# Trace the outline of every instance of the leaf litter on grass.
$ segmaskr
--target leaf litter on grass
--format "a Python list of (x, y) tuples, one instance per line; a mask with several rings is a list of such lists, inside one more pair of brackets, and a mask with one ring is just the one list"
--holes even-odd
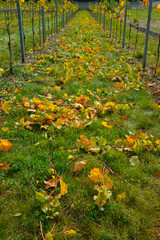
[[(3, 171), (1, 188), (4, 195), (3, 200), (9, 206), (13, 201), (16, 207), (15, 215), (20, 212), (23, 219), (22, 224), (17, 227), (25, 233), (25, 239), (33, 239), (41, 234), (38, 229), (40, 220), (47, 238), (64, 239), (66, 234), (81, 239), (158, 239), (157, 215), (158, 183), (157, 175), (159, 166), (160, 135), (158, 130), (159, 124), (159, 106), (155, 104), (150, 95), (146, 90), (141, 77), (143, 74), (141, 64), (134, 65), (129, 62), (134, 58), (124, 50), (119, 49), (107, 40), (101, 26), (93, 19), (87, 11), (80, 11), (59, 38), (54, 40), (54, 52), (52, 48), (52, 42), (48, 43), (45, 52), (38, 56), (36, 63), (31, 62), (25, 65), (28, 79), (16, 92), (19, 80), (15, 81), (15, 86), (8, 92), (4, 84), (1, 93), (2, 97), (1, 106), (1, 129), (2, 141), (7, 143), (12, 139), (10, 144), (6, 151), (1, 153), (1, 166), (10, 166)], [(5, 193), (15, 180), (16, 185), (11, 188), (14, 192), (16, 188), (21, 189), (23, 186), (23, 194), (17, 195), (15, 200), (5, 197)], [(7, 222), (5, 209), (2, 209), (2, 215), (5, 220), (1, 231), (3, 237), (8, 238), (11, 230), (4, 231)], [(29, 192), (30, 187), (32, 193), (27, 202), (28, 209), (22, 211), (21, 196), (25, 199)], [(29, 229), (30, 222), (28, 217), (32, 213), (35, 229)], [(15, 228), (16, 223), (12, 220), (12, 230)], [(140, 118), (143, 113), (146, 120)], [(112, 170), (108, 177), (108, 169)], [(4, 132), (4, 127), (10, 130)], [(13, 238), (16, 234), (12, 231)], [(29, 188), (25, 186), (29, 183)]]

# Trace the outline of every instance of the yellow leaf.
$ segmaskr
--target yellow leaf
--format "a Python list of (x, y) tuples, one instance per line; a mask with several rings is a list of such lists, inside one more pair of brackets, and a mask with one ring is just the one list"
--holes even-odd
[(111, 180), (108, 176), (109, 170), (106, 170), (104, 175), (103, 178), (103, 186), (109, 190), (112, 188), (113, 184), (113, 180)]
[(90, 138), (90, 142), (89, 147), (95, 148), (96, 147), (96, 143), (94, 139), (92, 138)]
[(121, 200), (126, 198), (126, 196), (125, 192), (122, 193), (117, 195), (116, 198), (116, 199), (119, 203)]
[(7, 151), (13, 146), (9, 141), (4, 139), (0, 139), (0, 151)]
[(160, 139), (158, 139), (154, 142), (159, 145), (160, 145)]
[(68, 185), (66, 183), (65, 184), (61, 178), (60, 181), (60, 186), (61, 190), (60, 191), (61, 195), (65, 195), (67, 193)]
[(93, 147), (95, 148), (91, 147), (87, 147), (89, 148), (85, 149), (93, 153), (97, 153), (100, 152), (101, 149), (98, 147)]
[(77, 172), (82, 170), (85, 165), (87, 161), (87, 160), (84, 161), (76, 162), (74, 168), (74, 172)]
[(9, 111), (11, 107), (11, 102), (9, 101), (4, 100), (4, 102), (1, 106), (1, 109), (7, 114), (9, 114)]
[(50, 232), (49, 232), (45, 235), (45, 239), (48, 240), (53, 240), (53, 234)]
[(52, 168), (50, 168), (49, 171), (52, 175), (53, 174), (55, 173), (55, 170)]
[(68, 156), (68, 160), (72, 159), (73, 157), (74, 156), (70, 155)]
[(33, 102), (37, 105), (41, 104), (43, 102), (39, 99), (35, 98), (33, 98)]
[(97, 88), (96, 90), (98, 94), (101, 94), (102, 93), (102, 89)]
[(60, 91), (62, 89), (58, 86), (54, 86), (54, 90), (56, 91)]
[(90, 174), (92, 175), (89, 175), (89, 177), (92, 181), (97, 182), (101, 182), (102, 180), (103, 175), (102, 174), (101, 170), (98, 168), (94, 168), (90, 170)]
[(0, 129), (4, 132), (9, 132), (9, 128), (7, 127), (3, 127)]
[(71, 229), (64, 232), (66, 233), (64, 234), (69, 235), (74, 235), (78, 233), (74, 230), (72, 229)]
[(116, 141), (115, 139), (115, 144), (116, 144), (122, 141), (122, 139), (117, 139)]
[(109, 128), (107, 129), (112, 129), (114, 127), (110, 125), (108, 125), (106, 121), (103, 121), (102, 124), (103, 126)]

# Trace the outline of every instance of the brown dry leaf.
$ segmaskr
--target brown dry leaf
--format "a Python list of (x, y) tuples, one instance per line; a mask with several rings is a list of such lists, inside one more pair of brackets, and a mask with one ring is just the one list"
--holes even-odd
[(73, 106), (74, 108), (79, 109), (83, 107), (83, 105), (79, 103), (74, 103)]
[(49, 125), (43, 125), (39, 128), (41, 129), (45, 129), (46, 131), (49, 127)]
[(78, 120), (74, 120), (73, 122), (72, 120), (72, 126), (74, 127), (78, 127), (76, 128), (80, 127), (81, 124), (80, 123)]
[(56, 180), (55, 177), (53, 177), (47, 181), (44, 180), (45, 185), (45, 189), (46, 187), (47, 189), (53, 187), (55, 187), (57, 183), (56, 184)]
[(85, 165), (87, 161), (87, 160), (84, 161), (76, 162), (74, 168), (74, 172), (77, 172), (82, 170)]
[(85, 150), (87, 150), (93, 153), (99, 153), (101, 149), (98, 147), (92, 148), (94, 147), (90, 147)]

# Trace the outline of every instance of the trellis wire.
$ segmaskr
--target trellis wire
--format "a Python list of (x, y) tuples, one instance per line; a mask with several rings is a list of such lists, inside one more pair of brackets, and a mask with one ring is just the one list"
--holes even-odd
[[(8, 35), (8, 45), (10, 60), (10, 69), (12, 69), (12, 65), (13, 61), (12, 61), (14, 49), (12, 49), (11, 39), (12, 35), (11, 36), (10, 30), (14, 31), (15, 34), (19, 26), (19, 32), (21, 52), (21, 56), (22, 62), (25, 62), (25, 47), (26, 41), (25, 31), (27, 34), (27, 41), (28, 39), (28, 34), (32, 36), (32, 40), (26, 43), (28, 47), (32, 41), (32, 48), (33, 52), (35, 51), (36, 43), (37, 39), (40, 47), (42, 43), (45, 44), (47, 38), (51, 35), (58, 33), (63, 26), (71, 19), (73, 15), (73, 11), (66, 11), (64, 7), (64, 1), (63, 4), (63, 11), (57, 11), (60, 5), (56, 4), (56, 11), (53, 7), (44, 12), (44, 7), (39, 4), (41, 3), (31, 3), (27, 2), (25, 12), (21, 7), (18, 0), (16, 0), (17, 8), (14, 8), (10, 0), (10, 4), (5, 6), (6, 9), (0, 9), (0, 14), (5, 21), (5, 25), (0, 28), (3, 32), (3, 36), (6, 32)], [(16, 22), (17, 17), (18, 19), (18, 26)], [(58, 1), (55, 0), (55, 4)], [(28, 25), (32, 26), (28, 28)], [(66, 14), (68, 16), (68, 20), (67, 18)], [(24, 28), (25, 23), (26, 27)], [(69, 5), (67, 8), (71, 6)], [(38, 35), (40, 36), (37, 38)], [(26, 29), (27, 26), (27, 30)]]
[[(113, 0), (111, 0), (111, 5), (110, 3), (111, 9), (111, 16), (109, 13), (106, 17), (106, 13), (105, 11), (103, 22), (103, 28), (105, 32), (106, 33), (107, 33), (106, 24), (108, 28), (108, 21), (110, 21), (109, 28), (109, 38), (113, 38), (113, 39), (115, 43), (116, 44), (118, 37), (118, 27), (119, 29), (119, 40), (120, 42), (122, 37), (122, 48), (126, 46), (125, 45), (126, 34), (128, 34), (128, 42), (127, 48), (130, 49), (131, 47), (131, 37), (132, 29), (132, 25), (130, 22), (129, 24), (127, 22), (127, 2), (126, 0), (125, 11), (124, 21), (123, 32), (122, 29), (122, 19), (120, 16), (116, 16), (116, 19), (113, 15)], [(143, 55), (143, 69), (145, 69), (146, 65), (147, 53), (148, 47), (148, 43), (150, 31), (150, 27), (151, 13), (152, 0), (149, 0), (148, 15), (147, 26), (145, 36), (146, 36), (145, 39)], [(133, 51), (133, 52), (135, 56), (136, 52), (138, 41), (138, 37), (140, 30), (139, 26), (136, 26), (136, 37), (135, 39)], [(157, 53), (157, 57), (156, 61), (155, 72), (154, 77), (156, 73), (156, 69), (158, 68), (158, 63), (160, 56), (160, 39), (158, 43)], [(98, 22), (101, 23), (101, 21), (98, 17), (99, 13), (100, 8), (101, 10), (101, 5), (97, 5), (97, 9), (96, 13), (93, 13), (92, 11), (92, 15), (96, 18), (94, 19), (98, 19)], [(152, 32), (152, 36), (156, 37), (159, 34)], [(129, 27), (129, 31), (128, 29), (129, 35), (126, 31), (126, 29), (127, 25), (128, 24)], [(118, 20), (120, 25), (118, 26)], [(160, 33), (159, 35), (159, 40), (160, 38)], [(106, 18), (107, 20), (107, 25), (106, 22)], [(123, 34), (123, 39), (122, 36), (122, 32)]]

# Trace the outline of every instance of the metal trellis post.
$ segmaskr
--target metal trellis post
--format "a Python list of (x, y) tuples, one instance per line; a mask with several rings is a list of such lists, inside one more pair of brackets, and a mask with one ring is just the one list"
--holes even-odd
[(125, 44), (125, 39), (126, 31), (126, 27), (127, 13), (127, 0), (126, 1), (125, 14), (124, 19), (124, 23), (123, 36), (122, 48), (124, 48)]
[(58, 11), (57, 0), (55, 0), (55, 4), (56, 12), (56, 32), (58, 35)]
[(146, 33), (145, 44), (144, 49), (143, 64), (143, 69), (145, 69), (146, 65), (147, 54), (148, 44), (149, 37), (150, 27), (151, 16), (152, 6), (152, 0), (149, 0), (148, 16), (147, 24)]
[(110, 39), (112, 36), (112, 21), (113, 7), (113, 0), (112, 0), (111, 5), (111, 14), (110, 27)]
[(20, 42), (21, 48), (21, 52), (22, 62), (25, 62), (25, 54), (24, 39), (23, 26), (22, 21), (22, 17), (21, 8), (19, 2), (19, 0), (17, 0), (17, 6), (18, 16), (19, 28)]
[(46, 41), (46, 37), (45, 28), (45, 19), (44, 12), (44, 8), (42, 5), (41, 10), (42, 20), (42, 24), (43, 38), (43, 45)]

